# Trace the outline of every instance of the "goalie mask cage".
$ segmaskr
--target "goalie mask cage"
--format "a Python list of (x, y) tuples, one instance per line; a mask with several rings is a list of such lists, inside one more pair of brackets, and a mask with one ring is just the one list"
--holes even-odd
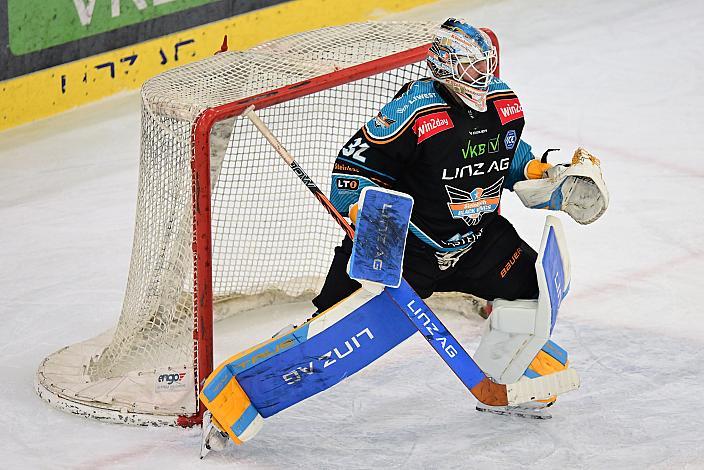
[(275, 302), (311, 298), (321, 287), (335, 248), (345, 234), (247, 119), (237, 117), (251, 104), (313, 180), (326, 187), (338, 149), (408, 81), (427, 76), (424, 60), (437, 24), (422, 22), (365, 22), (307, 32), (269, 42), (243, 52), (227, 52), (164, 72), (142, 86), (141, 145), (138, 197), (132, 256), (122, 311), (116, 327), (92, 339), (63, 348), (43, 360), (36, 375), (36, 391), (46, 401), (60, 409), (96, 419), (143, 425), (192, 425), (200, 422), (203, 410), (197, 398), (200, 385), (213, 369), (213, 320)]

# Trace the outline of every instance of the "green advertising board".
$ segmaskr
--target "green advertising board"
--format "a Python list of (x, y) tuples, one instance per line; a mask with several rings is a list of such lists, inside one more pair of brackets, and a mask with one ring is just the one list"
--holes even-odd
[(376, 18), (380, 13), (403, 11), (435, 0), (356, 0), (352, 2), (340, 0), (0, 0), (0, 131), (73, 108), (122, 91), (135, 89), (150, 78), (171, 68), (211, 56), (226, 44), (233, 50), (243, 50), (267, 40), (316, 28)]
[(16, 56), (33, 52), (92, 36), (205, 4), (216, 2), (218, 0), (8, 0), (9, 47), (12, 53)]

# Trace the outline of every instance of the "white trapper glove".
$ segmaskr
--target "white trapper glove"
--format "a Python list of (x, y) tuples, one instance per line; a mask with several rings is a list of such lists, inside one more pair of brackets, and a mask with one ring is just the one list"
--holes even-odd
[[(547, 168), (539, 179), (530, 179), (518, 182), (514, 186), (514, 191), (526, 207), (564, 211), (580, 224), (589, 224), (595, 221), (606, 211), (609, 201), (609, 194), (603, 179), (599, 160), (583, 148), (579, 147), (574, 153), (571, 164), (560, 164)], [(548, 165), (544, 162), (535, 161), (539, 164), (533, 166)]]

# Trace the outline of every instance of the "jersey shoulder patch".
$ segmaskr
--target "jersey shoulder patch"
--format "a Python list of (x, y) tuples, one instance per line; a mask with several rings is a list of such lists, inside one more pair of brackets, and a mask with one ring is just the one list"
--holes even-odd
[(368, 121), (364, 128), (367, 137), (374, 141), (386, 141), (394, 138), (404, 131), (412, 123), (415, 116), (419, 113), (430, 109), (447, 107), (448, 105), (435, 89), (432, 79), (422, 79), (409, 83), (404, 92), (383, 107), (376, 117)]
[(510, 122), (524, 117), (521, 103), (519, 99), (512, 89), (504, 82), (498, 78), (493, 77), (490, 83), (487, 98), (487, 107), (495, 109), (498, 114), (502, 125), (504, 125)]

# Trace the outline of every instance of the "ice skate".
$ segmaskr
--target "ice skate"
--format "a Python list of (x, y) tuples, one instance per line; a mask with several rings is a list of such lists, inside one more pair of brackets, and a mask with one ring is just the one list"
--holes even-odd
[(212, 421), (212, 415), (210, 411), (205, 411), (203, 417), (201, 447), (200, 458), (202, 459), (211, 451), (220, 451), (224, 450), (229, 440), (229, 436), (225, 432), (220, 430), (218, 426)]

